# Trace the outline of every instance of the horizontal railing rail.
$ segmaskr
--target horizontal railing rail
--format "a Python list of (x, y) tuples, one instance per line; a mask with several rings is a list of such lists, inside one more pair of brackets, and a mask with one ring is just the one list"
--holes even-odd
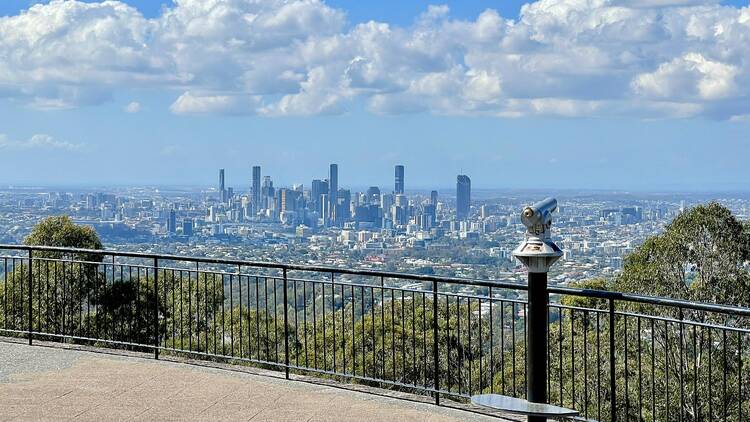
[[(321, 376), (339, 378), (432, 395), (438, 403), (442, 395), (461, 400), (480, 393), (498, 393), (524, 398), (526, 393), (526, 354), (529, 331), (526, 319), (526, 284), (519, 283), (309, 265), (115, 251), (0, 244), (0, 305), (0, 333), (11, 336), (87, 343), (161, 353), (188, 354), (201, 359), (226, 359), (241, 364), (254, 364)], [(588, 419), (606, 420), (681, 421), (718, 420), (741, 421), (750, 415), (750, 378), (745, 368), (750, 362), (750, 308), (614, 292), (550, 286), (549, 323), (547, 362), (549, 402), (578, 410)], [(558, 301), (566, 296), (572, 303)]]

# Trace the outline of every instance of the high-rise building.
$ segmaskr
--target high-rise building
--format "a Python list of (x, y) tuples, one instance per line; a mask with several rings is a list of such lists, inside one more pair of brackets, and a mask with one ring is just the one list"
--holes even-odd
[(378, 204), (380, 200), (380, 189), (376, 186), (372, 186), (370, 187), (369, 187), (366, 193), (366, 198), (368, 203)]
[(167, 222), (167, 232), (171, 234), (176, 232), (176, 213), (174, 209), (170, 209), (169, 212)]
[(190, 218), (184, 218), (182, 222), (183, 235), (186, 236), (192, 236), (193, 234), (193, 220)]
[(465, 175), (458, 175), (457, 178), (456, 203), (456, 215), (458, 220), (464, 220), (468, 218), (470, 210), (471, 182), (470, 178)]
[(384, 213), (386, 214), (390, 213), (391, 206), (395, 203), (395, 200), (394, 195), (390, 194), (382, 194), (380, 198), (380, 206)]
[(430, 204), (434, 206), (437, 206), (438, 198), (438, 191), (436, 190), (432, 190), (430, 196)]
[(338, 164), (330, 164), (329, 170), (328, 187), (328, 191), (329, 209), (330, 215), (327, 216), (333, 225), (336, 225), (337, 221), (336, 213), (338, 201)]
[(394, 192), (396, 195), (404, 193), (404, 165), (395, 165), (395, 187)]
[(339, 189), (337, 193), (337, 198), (338, 202), (336, 211), (334, 212), (336, 219), (336, 223), (342, 223), (351, 219), (351, 192), (346, 189)]
[(252, 203), (256, 210), (261, 208), (259, 205), (261, 200), (261, 166), (253, 166), (252, 171)]
[(270, 176), (264, 176), (263, 183), (261, 189), (261, 204), (260, 209), (271, 209), (275, 199), (275, 192), (272, 181)]
[(325, 217), (325, 215), (322, 211), (322, 201), (321, 196), (325, 194), (327, 198), (328, 190), (328, 183), (325, 181), (317, 179), (312, 181), (311, 188), (311, 196), (310, 198), (312, 206), (312, 209), (321, 214), (321, 216)]
[(226, 201), (225, 180), (225, 170), (220, 168), (219, 173), (219, 189), (221, 203)]

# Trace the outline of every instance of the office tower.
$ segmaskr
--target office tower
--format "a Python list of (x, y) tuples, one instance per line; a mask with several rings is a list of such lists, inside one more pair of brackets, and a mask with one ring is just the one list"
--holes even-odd
[(456, 203), (456, 215), (459, 220), (464, 220), (468, 218), (470, 210), (471, 181), (469, 177), (465, 175), (458, 175), (457, 178)]
[(168, 216), (167, 225), (167, 232), (171, 234), (176, 232), (176, 213), (174, 209), (170, 209)]
[(220, 168), (219, 173), (219, 189), (221, 203), (226, 201), (225, 184), (225, 170)]
[(432, 190), (430, 196), (430, 204), (434, 206), (437, 206), (438, 198), (438, 191), (434, 190)]
[(274, 203), (275, 193), (272, 180), (270, 176), (264, 176), (262, 185), (261, 190), (261, 204), (260, 209), (270, 209), (272, 204)]
[(404, 193), (404, 165), (395, 165), (395, 187), (394, 192), (396, 195)]
[(395, 194), (395, 204), (400, 207), (407, 207), (408, 205), (408, 199), (405, 195), (401, 194), (397, 194), (396, 196)]
[(380, 198), (380, 206), (384, 213), (386, 214), (390, 212), (391, 207), (394, 203), (395, 199), (394, 200), (394, 195), (390, 194), (382, 194)]
[[(323, 200), (321, 199), (324, 194), (327, 199), (328, 191), (328, 183), (325, 181), (317, 179), (312, 181), (311, 190), (311, 197), (312, 209), (320, 213), (321, 216), (325, 217), (327, 215), (323, 211)], [(327, 205), (325, 208), (328, 209)]]
[(183, 235), (186, 236), (192, 236), (193, 234), (193, 220), (190, 218), (185, 218), (182, 223)]
[(260, 209), (261, 195), (261, 166), (253, 166), (252, 171), (252, 203), (256, 210)]
[(299, 206), (301, 201), (301, 192), (285, 188), (280, 188), (280, 211), (284, 211), (289, 212), (294, 211), (298, 211)]
[(328, 188), (329, 211), (330, 215), (326, 216), (330, 219), (331, 224), (336, 225), (337, 221), (336, 210), (337, 212), (338, 198), (338, 164), (331, 164), (329, 169)]
[(351, 216), (351, 194), (349, 190), (345, 189), (339, 189), (337, 193), (337, 208), (334, 212), (336, 219), (336, 223), (341, 223), (350, 220)]
[(369, 203), (377, 204), (379, 202), (380, 198), (380, 189), (375, 186), (371, 186), (373, 187), (369, 187), (366, 193), (367, 201)]

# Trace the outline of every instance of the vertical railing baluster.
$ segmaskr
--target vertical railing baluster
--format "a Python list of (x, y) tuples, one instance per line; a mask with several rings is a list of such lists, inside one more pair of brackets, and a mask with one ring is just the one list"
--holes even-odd
[(159, 360), (159, 329), (158, 300), (159, 296), (158, 283), (158, 258), (153, 258), (154, 280), (154, 315), (153, 319), (154, 341), (154, 358)]
[(684, 418), (685, 399), (684, 396), (685, 392), (684, 385), (684, 335), (683, 310), (680, 306), (679, 311), (679, 321), (680, 319), (679, 328), (679, 373), (680, 395), (680, 403), (679, 420), (682, 422)]
[(28, 251), (28, 316), (28, 344), (32, 346), (33, 318), (32, 300), (33, 290), (33, 268), (32, 264), (33, 260), (33, 253), (31, 247)]
[(336, 342), (336, 312), (335, 305), (336, 307), (335, 294), (335, 277), (334, 273), (330, 273), (331, 283), (331, 291), (332, 313), (332, 321), (333, 343), (333, 355), (332, 359), (333, 371), (335, 374), (336, 370), (336, 355), (337, 351)]
[(288, 338), (289, 334), (288, 317), (288, 304), (287, 291), (288, 285), (287, 274), (287, 270), (285, 267), (283, 270), (283, 283), (284, 319), (284, 337), (285, 359), (285, 375), (286, 379), (290, 379), (289, 370), (289, 349)]
[(610, 369), (610, 417), (611, 422), (616, 422), (617, 418), (617, 408), (616, 389), (615, 348), (615, 304), (614, 299), (609, 298), (609, 326), (610, 330), (609, 335), (609, 357), (610, 361), (609, 365)]
[(438, 286), (437, 281), (433, 280), (432, 284), (433, 296), (433, 349), (434, 371), (434, 378), (435, 400), (436, 405), (440, 405), (440, 400), (439, 363), (438, 334)]

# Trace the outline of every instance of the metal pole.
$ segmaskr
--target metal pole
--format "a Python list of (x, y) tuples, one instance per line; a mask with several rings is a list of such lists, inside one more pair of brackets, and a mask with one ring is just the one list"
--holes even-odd
[(159, 358), (159, 318), (158, 301), (159, 297), (158, 282), (158, 259), (154, 258), (153, 262), (154, 274), (154, 315), (153, 319), (154, 341), (154, 358), (158, 360)]
[(438, 391), (440, 390), (439, 374), (439, 354), (438, 343), (439, 339), (438, 326), (438, 286), (437, 281), (433, 281), (432, 285), (433, 289), (433, 349), (434, 371), (435, 404), (439, 406), (440, 404), (440, 395)]
[(284, 320), (284, 337), (285, 359), (285, 375), (286, 379), (290, 379), (289, 370), (289, 345), (288, 340), (289, 336), (288, 315), (288, 304), (287, 291), (288, 287), (287, 270), (285, 267), (283, 270), (283, 284)]
[[(547, 366), (548, 332), (548, 306), (547, 273), (528, 272), (528, 315), (526, 316), (528, 325), (527, 336), (528, 349), (527, 354), (527, 397), (530, 402), (539, 403), (547, 403)], [(528, 416), (528, 422), (544, 422), (548, 419), (543, 416)]]
[(615, 304), (614, 300), (610, 298), (609, 301), (609, 355), (610, 363), (609, 361), (610, 375), (610, 422), (617, 422), (617, 402), (616, 379), (616, 372), (615, 361), (616, 357), (615, 340), (616, 316), (615, 311)]
[(33, 281), (32, 251), (33, 250), (29, 249), (28, 254), (28, 344), (32, 346), (33, 318), (32, 299), (33, 285)]

